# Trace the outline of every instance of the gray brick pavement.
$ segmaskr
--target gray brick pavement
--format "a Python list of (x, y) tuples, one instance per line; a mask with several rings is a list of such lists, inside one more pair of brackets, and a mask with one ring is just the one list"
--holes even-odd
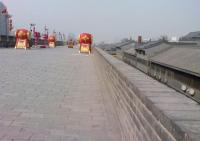
[(121, 140), (118, 123), (115, 117), (115, 113), (112, 106), (109, 103), (107, 96), (109, 92), (108, 88), (101, 80), (101, 75), (98, 70), (94, 61), (94, 55), (89, 56), (84, 54), (79, 55), (77, 49), (69, 49), (65, 47), (59, 47), (54, 49), (39, 49), (27, 50), (1, 49), (0, 52), (0, 129), (0, 141), (113, 141), (117, 141)]

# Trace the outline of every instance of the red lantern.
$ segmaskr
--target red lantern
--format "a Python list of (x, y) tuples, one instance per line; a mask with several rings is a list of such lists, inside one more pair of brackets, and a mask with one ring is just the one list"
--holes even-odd
[(18, 29), (16, 32), (16, 44), (15, 48), (25, 48), (26, 49), (30, 47), (29, 45), (30, 33), (28, 30), (24, 29)]
[(51, 35), (53, 36), (49, 36), (48, 38), (48, 42), (49, 46), (50, 47), (54, 48), (56, 45), (56, 40), (55, 36)]
[(88, 33), (83, 33), (79, 35), (79, 43), (82, 44), (92, 44), (92, 35)]
[(79, 35), (79, 39), (78, 39), (80, 46), (80, 48), (79, 52), (82, 53), (80, 52), (85, 52), (90, 54), (91, 52), (92, 39), (92, 35), (88, 33), (83, 33)]

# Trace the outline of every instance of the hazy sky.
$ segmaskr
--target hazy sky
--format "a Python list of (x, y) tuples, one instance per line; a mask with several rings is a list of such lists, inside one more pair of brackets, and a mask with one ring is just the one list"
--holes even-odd
[(7, 7), (10, 14), (13, 15), (13, 19), (15, 28), (26, 27), (28, 28), (30, 22), (36, 23), (39, 30), (43, 29), (44, 25), (47, 25), (51, 31), (54, 29), (63, 33), (67, 34), (71, 32), (77, 34), (81, 32), (89, 32), (93, 34), (96, 41), (116, 41), (124, 37), (131, 37), (135, 39), (138, 35), (142, 35), (145, 38), (157, 38), (161, 35), (176, 36), (181, 36), (191, 31), (195, 31), (200, 30), (200, 16), (199, 18), (200, 10), (200, 0), (2, 0)]

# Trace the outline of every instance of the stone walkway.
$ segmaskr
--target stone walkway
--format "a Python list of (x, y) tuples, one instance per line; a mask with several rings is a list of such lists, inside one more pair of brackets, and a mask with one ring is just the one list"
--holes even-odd
[(101, 81), (101, 77), (93, 55), (79, 54), (77, 49), (69, 49), (65, 47), (58, 47), (54, 49), (39, 49), (27, 50), (1, 49), (0, 52), (0, 141), (120, 141), (121, 139), (118, 122), (117, 122), (111, 102), (107, 98), (110, 91), (106, 84)]

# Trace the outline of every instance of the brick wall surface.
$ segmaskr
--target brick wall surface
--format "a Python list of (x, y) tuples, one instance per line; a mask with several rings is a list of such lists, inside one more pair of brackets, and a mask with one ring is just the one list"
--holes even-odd
[(110, 86), (114, 92), (110, 96), (113, 104), (117, 113), (121, 128), (122, 140), (125, 141), (200, 141), (200, 106), (195, 102), (188, 98), (183, 95), (151, 78), (138, 70), (128, 65), (106, 53), (102, 50), (98, 48), (95, 48), (94, 51), (99, 68), (105, 81), (110, 82), (106, 84)]

